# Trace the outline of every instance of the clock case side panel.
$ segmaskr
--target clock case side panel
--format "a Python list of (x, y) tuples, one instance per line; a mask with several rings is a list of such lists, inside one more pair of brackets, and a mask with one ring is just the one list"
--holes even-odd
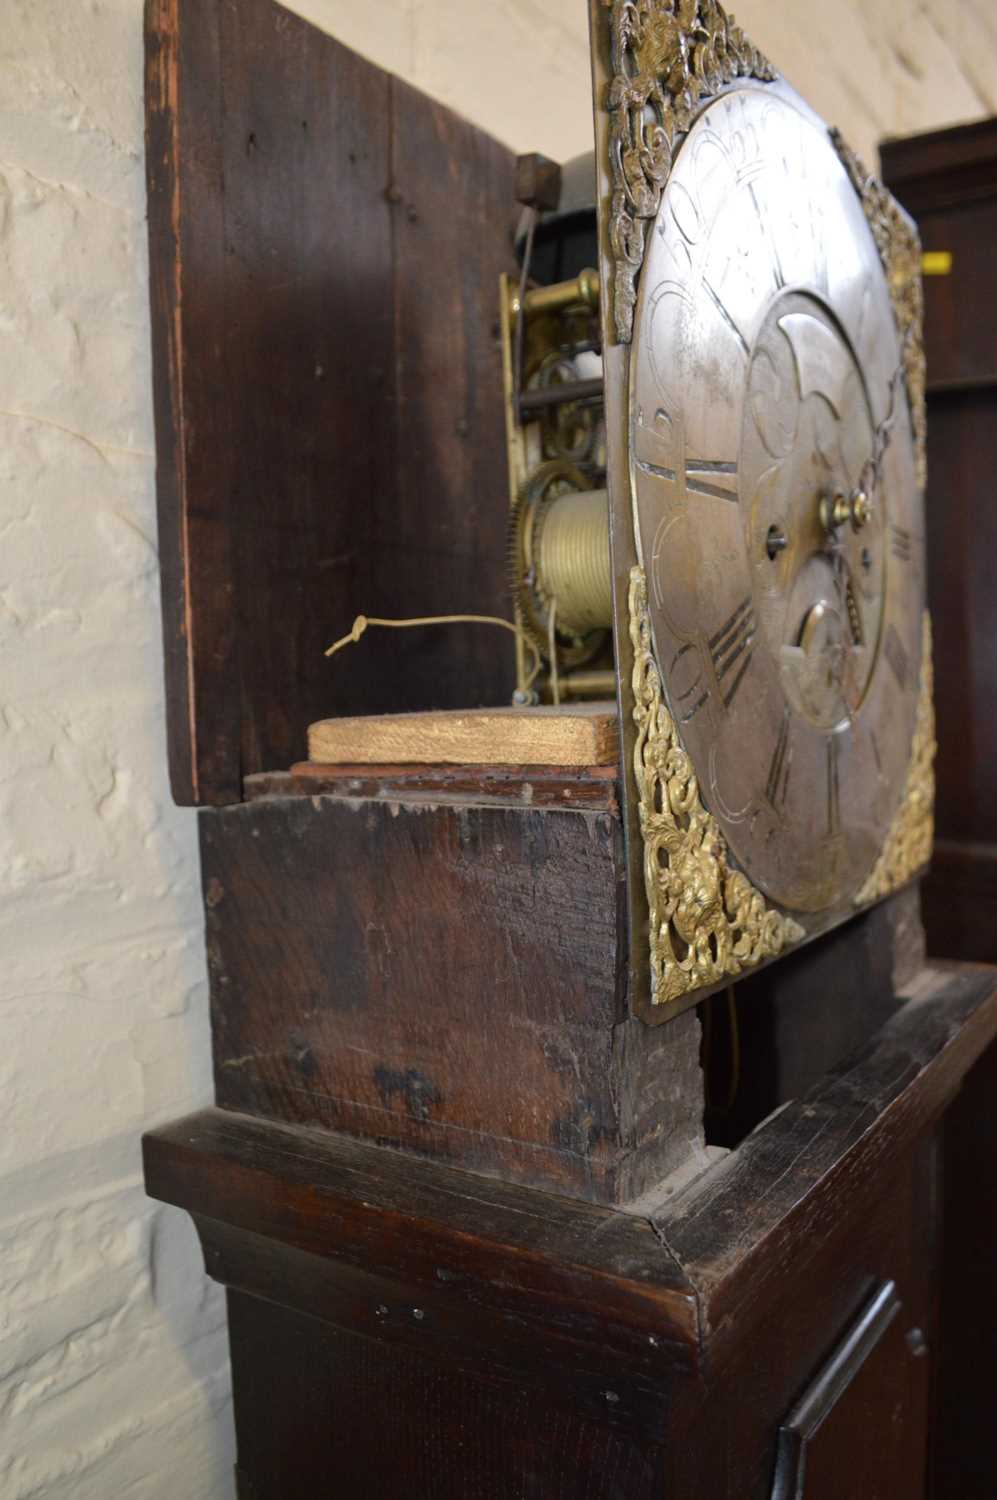
[[(639, 621), (635, 616), (635, 584), (639, 598), (641, 571), (635, 532), (629, 458), (631, 332), (646, 236), (655, 220), (667, 175), (649, 149), (642, 152), (613, 118), (648, 93), (648, 79), (635, 78), (613, 57), (613, 29), (625, 37), (621, 0), (590, 0), (607, 442), (607, 480), (613, 572), (614, 634), (619, 684), (630, 924), (629, 996), (632, 1011), (651, 1025), (672, 1020), (743, 974), (759, 972), (781, 954), (823, 935), (912, 881), (928, 863), (932, 838), (934, 731), (929, 627), (926, 619), (918, 715), (910, 765), (899, 808), (875, 867), (855, 902), (808, 920), (806, 931), (775, 903), (755, 912), (760, 928), (776, 935), (767, 952), (760, 936), (752, 959), (730, 962), (724, 972), (658, 1004), (652, 998), (651, 884), (654, 879), (654, 851), (642, 832), (640, 774)], [(919, 259), (917, 236), (911, 220), (882, 185), (863, 169), (836, 130), (830, 136), (859, 197), (893, 292), (894, 312), (906, 363), (907, 387), (922, 491), (924, 479), (924, 390)], [(696, 97), (684, 106), (684, 129), (671, 117), (673, 135), (667, 154), (677, 149), (700, 110), (750, 76), (769, 89), (787, 92), (797, 105), (804, 104), (717, 6), (713, 42), (724, 41), (726, 61), (696, 87)], [(711, 877), (745, 879), (725, 862)], [(658, 79), (657, 101), (675, 102)], [(662, 681), (652, 650), (648, 653), (651, 675)]]
[(486, 630), (411, 632), (404, 649), (378, 635), (330, 663), (323, 651), (360, 613), (395, 616), (507, 611), (501, 351), (496, 331), (499, 275), (514, 269), (515, 155), (510, 149), (271, 0), (147, 0), (145, 25), (150, 284), (169, 759), (174, 797), (180, 804), (220, 805), (243, 800), (247, 775), (285, 769), (305, 756), (308, 724), (331, 716), (509, 702), (514, 678), (512, 655)]

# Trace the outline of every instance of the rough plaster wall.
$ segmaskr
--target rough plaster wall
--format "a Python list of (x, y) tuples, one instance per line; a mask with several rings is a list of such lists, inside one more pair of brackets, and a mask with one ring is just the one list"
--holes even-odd
[[(910, 134), (997, 113), (997, 2), (991, 0), (875, 0), (733, 0), (729, 8), (754, 41), (829, 123), (839, 125), (855, 149), (875, 166), (878, 142), (887, 134)], [(540, 150), (560, 161), (591, 147), (592, 130), (586, 0), (364, 0), (294, 0), (288, 7), (458, 110), (518, 150)]]
[[(221, 1295), (204, 1281), (192, 1231), (184, 1216), (146, 1202), (140, 1189), (139, 1132), (209, 1098), (205, 984), (192, 812), (173, 810), (166, 787), (155, 539), (142, 164), (141, 0), (0, 0), (0, 1017), (0, 1494), (3, 1498), (197, 1500), (231, 1495), (231, 1436)], [(516, 147), (566, 157), (585, 147), (590, 135), (585, 0), (298, 0), (300, 12), (459, 109)], [(997, 112), (997, 14), (991, 0), (965, 0), (955, 34), (944, 0), (920, 5), (893, 0), (744, 0), (738, 17), (804, 93), (872, 159), (879, 137)]]
[(141, 7), (138, 0), (0, 0), (0, 1180), (0, 1495), (5, 1500), (108, 1500), (124, 1495), (194, 1500), (230, 1493), (232, 1456), (223, 1297), (205, 1281), (190, 1222), (143, 1198), (138, 1138), (145, 1125), (187, 1111), (209, 1097), (208, 1040), (193, 815), (172, 808), (165, 776), (144, 222)]

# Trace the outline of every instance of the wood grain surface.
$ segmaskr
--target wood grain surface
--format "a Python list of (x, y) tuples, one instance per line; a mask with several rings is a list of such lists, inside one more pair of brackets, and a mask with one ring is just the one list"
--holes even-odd
[(375, 639), (332, 663), (323, 650), (362, 611), (386, 616), (505, 611), (505, 456), (497, 298), (499, 272), (513, 269), (514, 155), (509, 150), (270, 0), (146, 0), (147, 161), (158, 495), (171, 779), (180, 803), (221, 804), (241, 799), (244, 774), (285, 768), (305, 756), (307, 725), (327, 716), (509, 702), (514, 656), (485, 630), (423, 632), (404, 643)]
[[(990, 483), (997, 459), (997, 272), (993, 251), (997, 220), (997, 119), (958, 128), (883, 144), (883, 177), (918, 222), (925, 248), (951, 253), (951, 275), (925, 277), (925, 337), (928, 366), (928, 589), (934, 624), (935, 692), (938, 727), (936, 849), (923, 894), (929, 951), (997, 963), (997, 649), (997, 600), (993, 566), (997, 535)], [(941, 1334), (934, 1374), (933, 1482), (937, 1499), (982, 1500), (997, 1493), (997, 1443), (992, 1396), (997, 1370), (997, 1282), (997, 1144), (993, 1105), (997, 1050), (992, 1046), (973, 1071), (944, 1123), (941, 1145), (945, 1236), (940, 1280)]]
[(622, 836), (618, 812), (587, 806), (535, 806), (526, 799), (484, 801), (400, 788), (398, 797), (265, 796), (233, 808), (203, 811), (200, 819), (217, 1097), (227, 1107), (295, 1122), (322, 1125), (605, 1202), (630, 1198), (683, 1159), (702, 1132), (698, 1024), (692, 1012), (675, 1027), (650, 1029), (626, 1015)]
[(662, 1447), (575, 1409), (563, 1399), (567, 1391), (541, 1390), (532, 1382), (486, 1369), (480, 1356), (458, 1364), (428, 1358), (419, 1351), (360, 1337), (253, 1296), (232, 1292), (229, 1298), (240, 1500), (315, 1500), (342, 1496), (357, 1500), (607, 1500), (659, 1500), (667, 1494)]
[(309, 761), (318, 764), (422, 764), (588, 766), (618, 766), (620, 751), (616, 703), (585, 704), (381, 715), (326, 720), (309, 726)]
[(283, 773), (262, 773), (245, 779), (246, 800), (257, 800), (264, 797), (324, 795), (394, 801), (421, 797), (481, 804), (489, 803), (570, 808), (586, 807), (619, 815), (620, 772), (617, 766), (571, 767), (514, 765), (504, 766), (325, 766), (302, 762)]
[[(214, 1109), (147, 1136), (144, 1157), (150, 1192), (195, 1214), (210, 1271), (235, 1290), (240, 1328), (234, 1339), (241, 1450), (260, 1500), (300, 1500), (322, 1473), (355, 1473), (332, 1424), (297, 1420), (298, 1406), (271, 1371), (287, 1369), (292, 1393), (303, 1355), (319, 1391), (346, 1404), (357, 1454), (379, 1474), (370, 1443), (397, 1422), (410, 1471), (436, 1458), (439, 1496), (490, 1495), (484, 1429), (498, 1410), (523, 1412), (504, 1481), (525, 1493), (546, 1440), (561, 1422), (587, 1424), (619, 1444), (617, 1460), (640, 1496), (645, 1464), (672, 1500), (769, 1500), (778, 1424), (811, 1381), (876, 1286), (896, 1280), (903, 1307), (901, 1331), (877, 1365), (876, 1387), (891, 1410), (891, 1443), (871, 1442), (866, 1386), (841, 1408), (839, 1434), (876, 1500), (895, 1500), (884, 1484), (901, 1475), (905, 1500), (924, 1494), (927, 1377), (915, 1330), (931, 1351), (935, 1336), (932, 1288), (939, 1243), (937, 1127), (956, 1090), (997, 1032), (997, 987), (992, 970), (954, 965), (925, 974), (881, 1034), (797, 1102), (774, 1114), (737, 1150), (681, 1192), (652, 1194), (622, 1212), (499, 1181), (329, 1133)], [(578, 1456), (553, 1493), (580, 1500), (606, 1479), (604, 1446), (590, 1450), (579, 1436)], [(449, 1459), (442, 1463), (438, 1428), (420, 1423), (426, 1381), (448, 1392)], [(407, 1494), (403, 1470), (384, 1459), (386, 1496)], [(353, 1381), (366, 1393), (367, 1413), (345, 1394)]]

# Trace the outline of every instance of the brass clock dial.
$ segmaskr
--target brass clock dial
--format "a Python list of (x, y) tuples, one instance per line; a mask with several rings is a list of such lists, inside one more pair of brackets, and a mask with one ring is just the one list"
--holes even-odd
[(635, 321), (630, 384), (630, 463), (636, 539), (647, 578), (652, 632), (668, 704), (708, 804), (746, 876), (772, 900), (801, 913), (839, 907), (854, 897), (876, 860), (901, 797), (913, 736), (921, 652), (923, 527), (902, 355), (883, 268), (858, 196), (822, 123), (783, 85), (746, 84), (705, 105), (676, 154), (646, 251)]

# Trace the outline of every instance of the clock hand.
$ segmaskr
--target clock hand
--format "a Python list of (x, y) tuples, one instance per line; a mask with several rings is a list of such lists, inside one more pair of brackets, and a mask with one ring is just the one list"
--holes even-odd
[(882, 467), (886, 452), (891, 442), (893, 429), (897, 416), (897, 395), (902, 377), (902, 371), (898, 366), (890, 382), (890, 406), (886, 416), (873, 433), (873, 447), (872, 456), (863, 470), (863, 476), (868, 470), (871, 475), (871, 488), (877, 490), (882, 476)]
[(836, 534), (839, 527), (850, 521), (854, 531), (859, 532), (872, 518), (872, 501), (879, 489), (885, 455), (890, 444), (897, 415), (897, 393), (903, 372), (898, 369), (890, 381), (891, 398), (889, 412), (874, 431), (871, 456), (862, 468), (858, 484), (847, 497), (842, 489), (822, 495), (819, 502), (821, 521), (827, 534), (829, 550), (834, 553), (838, 546)]

